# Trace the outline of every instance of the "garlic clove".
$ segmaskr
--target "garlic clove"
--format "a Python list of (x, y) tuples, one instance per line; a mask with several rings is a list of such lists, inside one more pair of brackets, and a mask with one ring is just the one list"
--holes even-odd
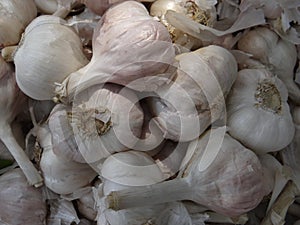
[[(16, 68), (16, 80), (21, 90), (27, 95), (36, 100), (51, 100), (55, 96), (54, 92), (55, 84), (63, 81), (63, 79), (71, 73), (85, 65), (88, 61), (82, 51), (82, 44), (79, 37), (71, 28), (67, 26), (65, 21), (55, 16), (40, 16), (32, 21), (26, 29), (22, 39), (14, 56), (14, 61)], [(68, 59), (68, 63), (64, 62), (67, 57)]]
[(287, 90), (283, 83), (278, 78), (273, 76), (270, 72), (262, 69), (246, 69), (240, 71), (236, 80), (227, 99), (227, 118), (230, 136), (231, 135), (246, 146), (254, 151), (258, 154), (263, 154), (269, 152), (281, 150), (289, 144), (293, 138), (295, 129), (290, 112), (289, 106), (287, 102)]

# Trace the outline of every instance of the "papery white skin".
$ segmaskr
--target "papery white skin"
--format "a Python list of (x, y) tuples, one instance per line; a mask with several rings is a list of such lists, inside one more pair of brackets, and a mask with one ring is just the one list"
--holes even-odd
[(49, 201), (50, 208), (50, 212), (47, 219), (47, 225), (59, 225), (57, 224), (66, 225), (70, 225), (76, 223), (77, 225), (80, 221), (77, 215), (76, 211), (74, 207), (73, 202), (62, 199), (55, 199)]
[(281, 16), (281, 14), (283, 10), (280, 5), (279, 2), (282, 0), (242, 0), (240, 5), (240, 9), (242, 10), (248, 8), (246, 7), (255, 6), (256, 8), (261, 7), (262, 7), (263, 10), (266, 18), (272, 19), (276, 19)]
[(1, 201), (0, 208), (0, 223), (3, 224), (19, 225), (20, 224), (37, 224), (46, 225), (46, 220), (47, 210), (46, 203), (43, 199), (42, 192), (41, 190), (31, 186), (27, 183), (26, 179), (21, 170), (18, 168), (7, 172), (0, 176), (0, 197)]
[(93, 56), (90, 62), (86, 66), (67, 77), (61, 86), (57, 88), (57, 93), (62, 97), (66, 97), (71, 101), (76, 92), (80, 92), (95, 84), (110, 82), (123, 85), (139, 91), (151, 91), (156, 90), (158, 86), (163, 85), (174, 74), (168, 70), (174, 61), (175, 52), (168, 33), (165, 27), (149, 15), (145, 6), (140, 3), (132, 1), (126, 1), (112, 7), (103, 15), (94, 32), (93, 43)]
[[(287, 101), (287, 90), (284, 84), (276, 77), (266, 70), (262, 69), (245, 69), (240, 71), (237, 78), (227, 99), (227, 118), (230, 135), (237, 139), (247, 147), (259, 154), (280, 150), (287, 146), (291, 141), (294, 135), (294, 126)], [(259, 84), (264, 81), (266, 81), (275, 86), (279, 94), (278, 98), (281, 109), (276, 113), (270, 109), (257, 106), (258, 101), (254, 95), (258, 93), (257, 88)]]
[(284, 83), (287, 87), (289, 93), (289, 97), (297, 104), (300, 105), (300, 89), (295, 83), (293, 79), (294, 75), (294, 68), (296, 64), (297, 58), (297, 53), (295, 45), (288, 42), (280, 38), (276, 33), (265, 27), (258, 27), (246, 33), (241, 38), (238, 43), (238, 49), (248, 53), (252, 54), (253, 59), (259, 60), (262, 63), (275, 75), (279, 77)]
[(76, 199), (78, 210), (84, 217), (90, 220), (95, 221), (97, 214), (96, 205), (93, 193), (91, 187), (90, 191), (82, 196), (77, 200)]
[(52, 147), (53, 151), (58, 157), (63, 159), (67, 161), (72, 161), (80, 163), (84, 163), (86, 162), (79, 150), (75, 139), (74, 134), (72, 127), (70, 123), (71, 119), (68, 114), (72, 112), (72, 107), (61, 104), (57, 104), (53, 109), (48, 119), (49, 128), (52, 135)]
[(17, 44), (21, 38), (21, 35), (25, 28), (37, 15), (37, 9), (35, 5), (33, 0), (2, 0), (0, 6), (0, 10), (1, 14), (0, 19), (0, 31), (1, 29), (0, 38), (0, 47), (12, 45)]
[(39, 11), (43, 13), (44, 14), (53, 14), (57, 9), (57, 0), (34, 0), (35, 3)]
[(87, 8), (85, 8), (83, 12), (77, 15), (69, 17), (66, 18), (67, 23), (75, 29), (81, 39), (84, 46), (91, 46), (92, 42), (93, 33), (101, 17), (97, 15), (92, 12)]
[(133, 147), (139, 139), (142, 131), (143, 121), (144, 117), (143, 112), (139, 105), (137, 96), (133, 91), (125, 87), (113, 84), (108, 84), (104, 85), (95, 85), (79, 93), (74, 100), (72, 110), (71, 126), (72, 126), (78, 147), (86, 162), (92, 163), (108, 157), (112, 153), (126, 150)]
[[(32, 21), (25, 31), (24, 36), (17, 49), (14, 56), (14, 61), (16, 68), (16, 80), (21, 90), (27, 95), (36, 100), (51, 100), (55, 95), (54, 91), (55, 87), (55, 83), (60, 83), (71, 73), (84, 66), (88, 61), (82, 51), (82, 44), (80, 39), (73, 29), (67, 26), (65, 21), (55, 16), (43, 16), (39, 16), (39, 17)], [(69, 61), (66, 63), (65, 59)]]
[[(128, 151), (126, 152), (116, 153), (107, 158), (104, 162), (101, 171), (101, 175), (103, 178), (103, 192), (105, 196), (112, 191), (120, 190), (135, 186), (141, 186), (159, 182), (165, 178), (159, 168), (151, 157), (142, 152), (132, 151)], [(139, 207), (137, 208), (119, 211), (107, 210), (100, 212), (100, 219), (98, 220), (98, 224), (102, 224), (105, 220), (111, 225), (120, 225), (118, 224), (127, 225), (138, 225), (146, 223), (148, 220), (156, 218), (157, 216), (166, 206), (165, 204), (161, 204), (154, 207)]]
[(195, 0), (190, 1), (182, 0), (178, 1), (172, 0), (156, 0), (151, 6), (150, 11), (150, 15), (158, 18), (168, 29), (172, 37), (173, 42), (189, 49), (194, 49), (199, 48), (202, 44), (201, 40), (196, 39), (173, 27), (169, 24), (165, 17), (167, 10), (172, 10), (196, 21), (196, 22), (203, 23), (208, 26), (212, 26), (216, 20), (216, 11), (214, 5), (218, 2), (214, 1), (210, 2), (206, 1), (193, 1)]
[(55, 155), (52, 149), (51, 133), (46, 124), (39, 129), (37, 138), (39, 143), (43, 150), (40, 162), (40, 167), (43, 174), (46, 186), (51, 190), (58, 194), (69, 194), (84, 186), (88, 185), (97, 175), (95, 171), (87, 164), (78, 163), (71, 161), (67, 161), (62, 159)]
[[(187, 158), (183, 164), (187, 166), (182, 170), (177, 179), (171, 180), (148, 186), (142, 187), (132, 187), (119, 191), (111, 192), (105, 199), (108, 208), (118, 210), (134, 207), (157, 204), (179, 200), (191, 200), (195, 202), (206, 206), (210, 209), (222, 214), (230, 216), (236, 216), (249, 211), (257, 206), (265, 194), (264, 192), (263, 175), (261, 165), (256, 155), (228, 135), (218, 137), (221, 133), (217, 131), (224, 128), (218, 128), (206, 133), (198, 140), (191, 142), (187, 154)], [(214, 151), (215, 147), (218, 149), (217, 156), (213, 158), (212, 163), (208, 165), (207, 169), (202, 170), (203, 165), (202, 158), (207, 157), (204, 155), (210, 155), (209, 152)], [(223, 138), (220, 146), (217, 140), (218, 138)]]
[(172, 85), (168, 88), (163, 87), (158, 90), (157, 93), (161, 99), (155, 98), (150, 99), (149, 104), (153, 113), (156, 117), (154, 119), (164, 133), (164, 137), (176, 141), (189, 141), (198, 137), (207, 127), (221, 116), (225, 107), (225, 98), (237, 76), (237, 64), (232, 54), (224, 48), (212, 45), (207, 47), (201, 48), (193, 52), (181, 54), (176, 56), (179, 64), (177, 71), (177, 76)]

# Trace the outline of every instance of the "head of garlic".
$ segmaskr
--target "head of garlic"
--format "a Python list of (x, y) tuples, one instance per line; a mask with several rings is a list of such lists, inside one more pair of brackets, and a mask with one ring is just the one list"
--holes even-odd
[(1, 31), (0, 38), (0, 48), (11, 45), (17, 44), (21, 38), (21, 35), (25, 28), (37, 15), (37, 9), (35, 5), (34, 0), (2, 0), (0, 6), (1, 15), (0, 18), (0, 27)]
[(112, 153), (126, 150), (132, 148), (138, 141), (141, 134), (144, 118), (143, 112), (138, 102), (138, 98), (134, 92), (128, 88), (113, 84), (107, 84), (105, 85), (95, 85), (77, 94), (74, 99), (71, 112), (69, 113), (70, 123), (73, 129), (75, 139), (81, 154), (88, 163), (96, 162), (107, 157)]
[(133, 1), (125, 1), (125, 2), (117, 4), (107, 10), (105, 14), (101, 18), (94, 32), (93, 43), (93, 56), (90, 62), (86, 66), (67, 77), (61, 87), (57, 87), (57, 93), (72, 100), (75, 92), (79, 92), (95, 84), (110, 82), (119, 84), (130, 87), (132, 89), (140, 91), (151, 91), (156, 90), (158, 86), (165, 84), (173, 75), (173, 70), (169, 70), (174, 61), (175, 52), (167, 30), (163, 25), (150, 16), (147, 10), (143, 4)]
[(287, 102), (287, 90), (283, 82), (266, 70), (262, 69), (246, 69), (239, 71), (238, 77), (232, 88), (227, 100), (227, 110), (229, 133), (246, 146), (259, 154), (280, 150), (287, 146), (291, 141), (294, 135), (295, 130), (288, 103)]
[(165, 16), (166, 12), (169, 10), (171, 10), (184, 15), (190, 18), (199, 23), (203, 24), (207, 26), (212, 26), (216, 20), (216, 10), (214, 6), (218, 1), (197, 1), (191, 0), (193, 1), (182, 0), (178, 1), (172, 0), (157, 0), (152, 3), (150, 10), (150, 15), (157, 17), (160, 21), (162, 23), (166, 26), (172, 38), (173, 42), (189, 49), (194, 49), (199, 47), (203, 44), (200, 40), (193, 37), (176, 28), (169, 23)]
[(55, 87), (55, 83), (60, 83), (71, 73), (84, 66), (88, 61), (82, 51), (82, 44), (80, 39), (73, 29), (67, 26), (65, 21), (55, 16), (40, 16), (33, 20), (26, 29), (22, 39), (14, 54), (14, 61), (16, 68), (16, 79), (19, 87), (25, 94), (36, 100), (51, 100), (55, 95), (54, 91)]
[(220, 118), (225, 108), (225, 99), (237, 75), (237, 64), (232, 54), (224, 48), (213, 45), (201, 48), (195, 51), (181, 54), (176, 57), (178, 64), (176, 79), (167, 88), (163, 87), (156, 91), (159, 98), (152, 98), (148, 101), (155, 117), (153, 120), (157, 123), (163, 132), (166, 138), (176, 141), (189, 141), (196, 138), (213, 122)]
[(1, 201), (0, 208), (0, 224), (45, 224), (47, 212), (46, 202), (44, 201), (41, 189), (33, 187), (28, 184), (26, 179), (21, 170), (19, 168), (8, 171), (4, 174), (0, 176), (0, 197)]
[(67, 161), (54, 154), (52, 146), (51, 134), (47, 125), (45, 124), (39, 128), (37, 135), (37, 139), (40, 146), (43, 150), (39, 165), (43, 175), (45, 184), (49, 189), (58, 194), (69, 194), (83, 187), (88, 185), (98, 174), (87, 164), (74, 162), (75, 161)]
[(227, 134), (224, 134), (224, 127), (209, 130), (198, 139), (193, 141), (189, 146), (186, 157), (183, 161), (184, 166), (176, 179), (165, 181), (155, 184), (142, 187), (132, 187), (119, 191), (112, 192), (105, 198), (108, 208), (117, 210), (146, 205), (152, 205), (167, 202), (182, 200), (190, 200), (202, 205), (218, 213), (229, 216), (237, 216), (249, 211), (258, 205), (266, 193), (263, 181), (263, 171), (258, 157), (251, 151)]
[[(297, 53), (296, 46), (288, 41), (284, 40), (273, 31), (266, 27), (257, 27), (245, 33), (238, 42), (238, 49), (251, 54), (253, 59), (257, 60), (262, 63), (265, 67), (282, 80), (287, 87), (290, 99), (297, 104), (300, 104), (300, 89), (295, 83), (293, 79), (294, 75), (294, 68), (296, 64), (297, 58)], [(251, 65), (248, 67), (251, 68)]]

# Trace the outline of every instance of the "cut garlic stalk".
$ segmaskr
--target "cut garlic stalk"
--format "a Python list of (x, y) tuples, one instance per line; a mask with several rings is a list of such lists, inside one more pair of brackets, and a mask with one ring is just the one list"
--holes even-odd
[(17, 115), (22, 109), (26, 100), (25, 95), (21, 92), (16, 83), (15, 76), (12, 67), (8, 64), (0, 57), (0, 103), (1, 107), (0, 114), (0, 138), (1, 140), (10, 152), (24, 173), (30, 185), (41, 186), (43, 180), (41, 176), (28, 157), (16, 140), (14, 136), (11, 128), (11, 124)]
[[(220, 136), (216, 129), (203, 135), (200, 139), (192, 142), (189, 147), (187, 155), (191, 156), (185, 168), (177, 179), (171, 180), (148, 186), (138, 187), (132, 187), (124, 190), (111, 192), (105, 199), (108, 208), (117, 210), (140, 206), (150, 205), (180, 200), (191, 200), (197, 203), (202, 204), (215, 211), (222, 214), (232, 216), (236, 216), (246, 212), (256, 207), (264, 195), (264, 188), (262, 170), (260, 163), (256, 155), (249, 150), (244, 148), (241, 144), (228, 135)], [(202, 156), (204, 158), (208, 155), (210, 151), (214, 151), (216, 147), (218, 150), (217, 156), (213, 159), (211, 164), (203, 170)], [(216, 140), (220, 138), (223, 140), (219, 146)]]

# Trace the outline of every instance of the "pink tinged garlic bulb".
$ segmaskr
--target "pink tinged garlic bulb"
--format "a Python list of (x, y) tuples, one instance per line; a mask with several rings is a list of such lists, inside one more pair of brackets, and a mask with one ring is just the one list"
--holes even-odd
[[(191, 142), (184, 165), (185, 167), (176, 179), (148, 186), (140, 187), (133, 187), (119, 191), (112, 192), (105, 198), (108, 208), (116, 210), (124, 209), (141, 206), (146, 204), (151, 205), (167, 202), (182, 200), (191, 200), (221, 214), (229, 216), (237, 216), (249, 211), (258, 205), (266, 193), (263, 182), (263, 171), (258, 158), (254, 153), (226, 134), (220, 133), (218, 128), (206, 133), (197, 140)], [(203, 159), (211, 155), (210, 152), (215, 151), (216, 147), (218, 150), (217, 154), (212, 160), (211, 164), (204, 166), (206, 163)], [(216, 139), (222, 140), (220, 143)]]
[(21, 38), (21, 35), (25, 28), (37, 15), (37, 9), (35, 5), (33, 0), (2, 0), (0, 6), (0, 10), (1, 14), (0, 19), (0, 31), (1, 29), (0, 38), (0, 48), (11, 45), (17, 44)]
[(0, 138), (2, 142), (7, 148), (10, 152), (22, 170), (31, 185), (40, 186), (42, 183), (42, 178), (22, 148), (16, 140), (12, 131), (11, 124), (17, 115), (19, 114), (27, 100), (24, 94), (20, 90), (17, 85), (13, 68), (10, 64), (6, 63), (0, 56), (0, 104), (1, 108), (0, 113)]
[(14, 57), (14, 61), (16, 68), (16, 79), (19, 87), (25, 94), (36, 100), (51, 100), (55, 95), (54, 91), (55, 83), (61, 82), (71, 73), (84, 66), (88, 61), (82, 51), (82, 44), (80, 39), (76, 33), (71, 28), (67, 26), (65, 21), (55, 16), (40, 16), (32, 21), (25, 31), (23, 38), (16, 51)]
[(71, 121), (72, 107), (61, 104), (57, 104), (53, 109), (48, 119), (49, 128), (52, 135), (52, 145), (54, 154), (63, 159), (67, 161), (72, 161), (80, 163), (86, 163), (85, 159), (80, 152), (77, 145), (72, 127), (70, 123)]
[(142, 131), (144, 116), (136, 95), (132, 90), (115, 84), (107, 84), (105, 85), (95, 85), (85, 90), (77, 95), (74, 100), (72, 110), (70, 117), (70, 123), (73, 129), (76, 141), (80, 152), (88, 163), (96, 162), (107, 157), (112, 153), (127, 150), (135, 146), (138, 141)]
[(25, 177), (20, 169), (13, 169), (0, 176), (0, 197), (1, 201), (0, 208), (0, 224), (20, 225), (23, 224), (45, 224), (47, 211), (46, 202), (44, 201), (41, 189), (38, 189), (29, 185), (27, 182)]
[(293, 138), (295, 130), (288, 103), (287, 102), (287, 90), (284, 84), (276, 77), (275, 77), (269, 72), (263, 69), (246, 69), (240, 71), (227, 100), (227, 110), (229, 133), (247, 147), (259, 154), (281, 150), (289, 144)]
[(176, 57), (178, 63), (177, 76), (173, 83), (168, 88), (164, 87), (160, 88), (157, 93), (160, 98), (152, 98), (149, 102), (150, 106), (155, 117), (154, 120), (159, 126), (164, 133), (164, 137), (176, 141), (189, 141), (198, 137), (213, 122), (220, 118), (225, 108), (225, 98), (237, 76), (237, 64), (232, 54), (224, 48), (212, 45), (207, 47), (201, 48), (193, 52), (181, 54)]
[(296, 64), (297, 58), (297, 51), (295, 45), (289, 42), (282, 39), (273, 31), (265, 27), (258, 27), (246, 33), (241, 38), (238, 43), (238, 49), (248, 53), (252, 54), (253, 59), (260, 61), (263, 65), (275, 75), (279, 77), (284, 83), (287, 87), (289, 93), (289, 97), (295, 104), (300, 105), (300, 89), (295, 83), (293, 79), (294, 75), (294, 68)]
[(103, 16), (94, 32), (93, 43), (93, 56), (89, 64), (67, 77), (61, 86), (57, 88), (57, 93), (62, 97), (73, 98), (75, 92), (79, 92), (95, 84), (110, 82), (123, 85), (139, 91), (151, 91), (156, 90), (158, 86), (162, 85), (169, 81), (169, 78), (173, 76), (173, 70), (168, 70), (174, 61), (175, 53), (168, 32), (164, 26), (150, 16), (146, 8), (140, 3), (132, 1), (127, 1), (111, 7)]

